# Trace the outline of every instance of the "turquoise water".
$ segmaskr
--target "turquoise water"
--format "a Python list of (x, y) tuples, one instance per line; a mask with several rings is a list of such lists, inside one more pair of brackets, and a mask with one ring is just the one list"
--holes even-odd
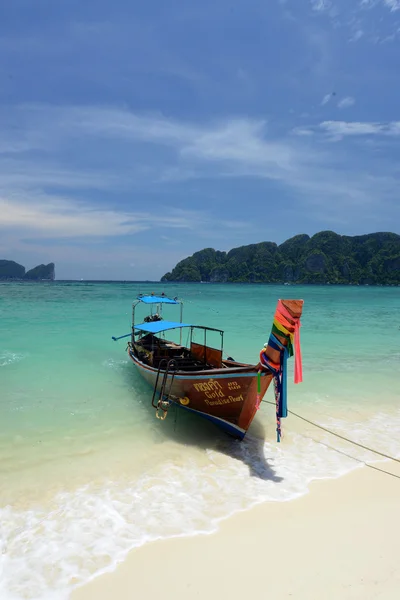
[[(220, 519), (260, 502), (289, 500), (307, 492), (311, 479), (339, 476), (360, 465), (345, 454), (364, 460), (376, 460), (369, 452), (351, 446), (293, 417), (283, 420), (284, 437), (280, 445), (275, 442), (274, 407), (264, 403), (243, 443), (232, 440), (209, 424), (189, 414), (171, 411), (164, 423), (156, 420), (150, 404), (151, 391), (127, 361), (124, 339), (114, 344), (110, 337), (130, 332), (131, 304), (137, 294), (154, 291), (184, 298), (184, 321), (225, 329), (225, 352), (239, 360), (256, 362), (260, 348), (267, 341), (278, 297), (299, 297), (305, 300), (302, 331), (304, 382), (299, 386), (289, 385), (289, 409), (362, 443), (400, 457), (400, 288), (208, 285), (56, 283), (50, 284), (0, 284), (0, 599), (5, 600), (67, 598), (71, 589), (116, 564), (130, 548), (164, 537), (214, 531)], [(172, 306), (166, 316), (177, 317)], [(269, 389), (266, 400), (274, 399)]]

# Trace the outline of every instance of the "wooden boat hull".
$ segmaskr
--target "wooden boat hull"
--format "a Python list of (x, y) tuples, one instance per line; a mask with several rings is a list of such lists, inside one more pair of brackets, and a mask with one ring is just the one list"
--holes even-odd
[[(232, 363), (228, 368), (214, 369), (207, 371), (194, 371), (189, 373), (182, 371), (176, 371), (172, 381), (172, 375), (168, 375), (167, 388), (171, 396), (171, 400), (179, 407), (197, 414), (213, 422), (230, 434), (240, 439), (244, 437), (257, 411), (257, 393), (259, 365), (249, 365), (237, 363)], [(158, 370), (140, 361), (128, 347), (128, 355), (144, 379), (154, 388), (156, 384)], [(273, 374), (263, 369), (260, 373), (260, 400), (264, 396), (273, 378)], [(157, 386), (160, 391), (163, 372), (161, 370)]]

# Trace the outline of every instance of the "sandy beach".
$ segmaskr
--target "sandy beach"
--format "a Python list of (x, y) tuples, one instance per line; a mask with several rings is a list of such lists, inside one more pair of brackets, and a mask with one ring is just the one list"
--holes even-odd
[[(362, 467), (339, 479), (315, 481), (308, 494), (290, 502), (262, 504), (248, 511), (237, 514), (222, 522), (216, 534), (158, 541), (132, 551), (124, 562), (115, 571), (102, 575), (74, 592), (70, 600), (131, 600), (135, 598), (173, 598), (177, 600), (192, 598), (221, 598), (240, 599), (246, 596), (258, 598), (309, 600), (313, 599), (336, 600), (394, 600), (400, 596), (400, 520), (397, 515), (400, 504), (400, 480), (367, 467)], [(400, 463), (386, 462), (377, 466), (400, 476)]]

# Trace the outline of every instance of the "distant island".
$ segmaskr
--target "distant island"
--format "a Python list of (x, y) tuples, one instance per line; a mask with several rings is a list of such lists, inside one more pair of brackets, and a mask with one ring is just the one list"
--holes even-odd
[(0, 281), (54, 281), (55, 277), (55, 263), (50, 263), (47, 265), (39, 265), (30, 270), (26, 271), (25, 267), (13, 261), (5, 260), (0, 260)]
[(272, 242), (263, 242), (235, 248), (227, 252), (206, 248), (179, 262), (172, 271), (165, 274), (160, 280), (169, 282), (258, 283), (341, 284), (400, 285), (400, 235), (387, 232), (374, 233), (358, 236), (343, 236), (331, 231), (323, 231), (311, 236), (304, 234), (297, 235), (278, 245)]

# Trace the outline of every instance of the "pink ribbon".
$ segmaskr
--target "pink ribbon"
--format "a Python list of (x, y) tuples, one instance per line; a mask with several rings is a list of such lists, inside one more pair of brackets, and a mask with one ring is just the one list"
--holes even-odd
[(281, 300), (278, 300), (277, 310), (287, 319), (290, 321), (294, 321), (294, 344), (295, 352), (294, 375), (294, 383), (296, 384), (302, 382), (302, 359), (300, 341), (300, 328), (301, 326), (300, 319), (292, 316), (283, 304)]
[(301, 326), (300, 319), (298, 319), (295, 324), (294, 340), (295, 348), (294, 376), (294, 383), (296, 384), (302, 382), (302, 359), (300, 341), (300, 328)]

